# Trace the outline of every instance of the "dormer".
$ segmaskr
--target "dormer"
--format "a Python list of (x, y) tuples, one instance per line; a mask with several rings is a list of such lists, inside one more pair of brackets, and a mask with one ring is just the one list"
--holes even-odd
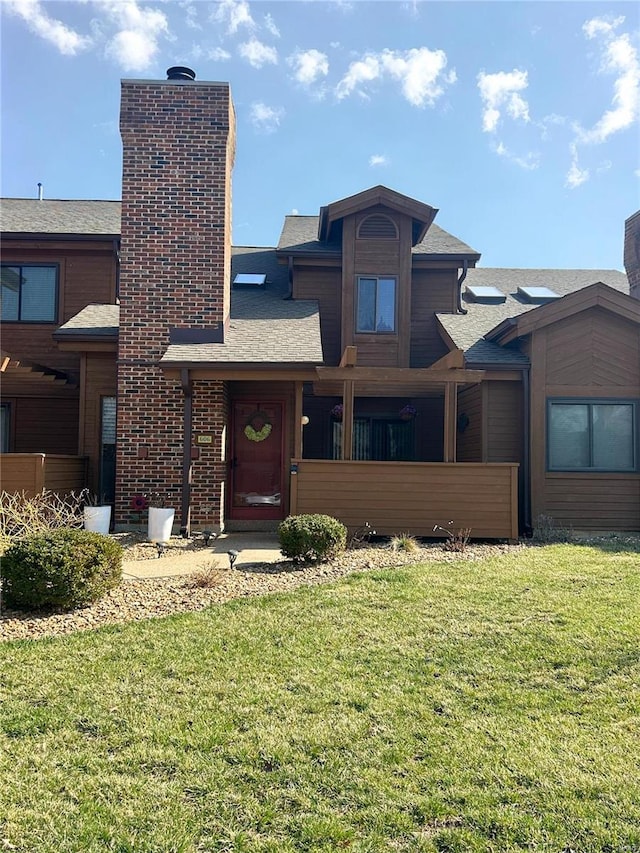
[[(349, 217), (365, 213), (374, 214), (371, 209), (379, 206), (386, 209), (386, 220), (394, 222), (407, 217), (410, 221), (410, 245), (414, 246), (423, 240), (438, 211), (429, 205), (422, 203), (383, 186), (379, 185), (321, 208), (318, 227), (318, 240), (327, 243), (341, 242), (342, 238), (344, 220)], [(385, 214), (378, 213), (379, 218)]]

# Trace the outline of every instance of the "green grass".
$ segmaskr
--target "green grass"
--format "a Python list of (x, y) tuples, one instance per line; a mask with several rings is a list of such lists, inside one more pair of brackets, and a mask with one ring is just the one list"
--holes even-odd
[(640, 851), (640, 555), (623, 549), (556, 545), (483, 561), (433, 564), (354, 576), (336, 584), (223, 605), (204, 612), (47, 640), (6, 644), (0, 649), (3, 741), (0, 745), (0, 850), (56, 851), (156, 853), (208, 851), (559, 851)]

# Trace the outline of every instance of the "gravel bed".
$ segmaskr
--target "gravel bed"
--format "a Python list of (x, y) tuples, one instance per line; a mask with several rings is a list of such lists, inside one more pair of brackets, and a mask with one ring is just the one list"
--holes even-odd
[[(123, 581), (119, 586), (93, 605), (69, 613), (57, 612), (22, 613), (5, 609), (0, 626), (0, 640), (31, 639), (54, 636), (110, 625), (195, 611), (236, 598), (290, 590), (305, 585), (313, 585), (335, 580), (355, 572), (433, 561), (476, 560), (522, 549), (525, 545), (471, 544), (463, 555), (444, 551), (442, 544), (427, 544), (412, 552), (394, 551), (387, 545), (361, 547), (349, 550), (335, 561), (298, 567), (289, 561), (245, 566), (238, 569), (214, 568), (205, 576), (204, 569), (198, 569), (186, 576)], [(157, 557), (156, 548), (133, 534), (120, 534), (127, 560), (151, 559)], [(197, 548), (197, 543), (172, 538), (168, 551), (178, 553)]]

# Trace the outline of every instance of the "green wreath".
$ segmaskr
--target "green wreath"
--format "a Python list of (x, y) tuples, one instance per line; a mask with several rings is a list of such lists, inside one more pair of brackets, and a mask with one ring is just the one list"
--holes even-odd
[[(249, 418), (245, 426), (244, 431), (245, 436), (251, 441), (256, 442), (261, 442), (268, 438), (271, 433), (273, 428), (271, 423), (269, 422), (265, 413), (258, 410), (253, 413)], [(258, 427), (259, 422), (263, 426)]]

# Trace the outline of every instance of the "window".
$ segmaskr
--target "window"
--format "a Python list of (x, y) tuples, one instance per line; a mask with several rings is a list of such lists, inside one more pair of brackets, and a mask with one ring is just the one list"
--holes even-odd
[(396, 279), (388, 277), (359, 277), (357, 283), (357, 317), (356, 332), (361, 333), (391, 333), (395, 331), (395, 301)]
[(11, 409), (9, 403), (2, 403), (0, 406), (0, 452), (4, 453), (8, 453), (10, 449), (10, 441), (11, 435), (10, 431), (11, 425)]
[[(354, 417), (352, 456), (353, 460), (402, 461), (412, 461), (414, 457), (414, 422), (378, 417), (362, 418)], [(331, 454), (333, 459), (341, 459), (342, 435), (343, 424), (339, 421), (333, 421), (332, 445)]]
[(553, 471), (590, 470), (613, 471), (635, 471), (638, 466), (638, 446), (637, 403), (633, 401), (606, 400), (555, 400), (548, 403), (548, 470)]
[(1, 271), (1, 304), (3, 321), (41, 322), (55, 322), (57, 315), (57, 266), (3, 264)]

